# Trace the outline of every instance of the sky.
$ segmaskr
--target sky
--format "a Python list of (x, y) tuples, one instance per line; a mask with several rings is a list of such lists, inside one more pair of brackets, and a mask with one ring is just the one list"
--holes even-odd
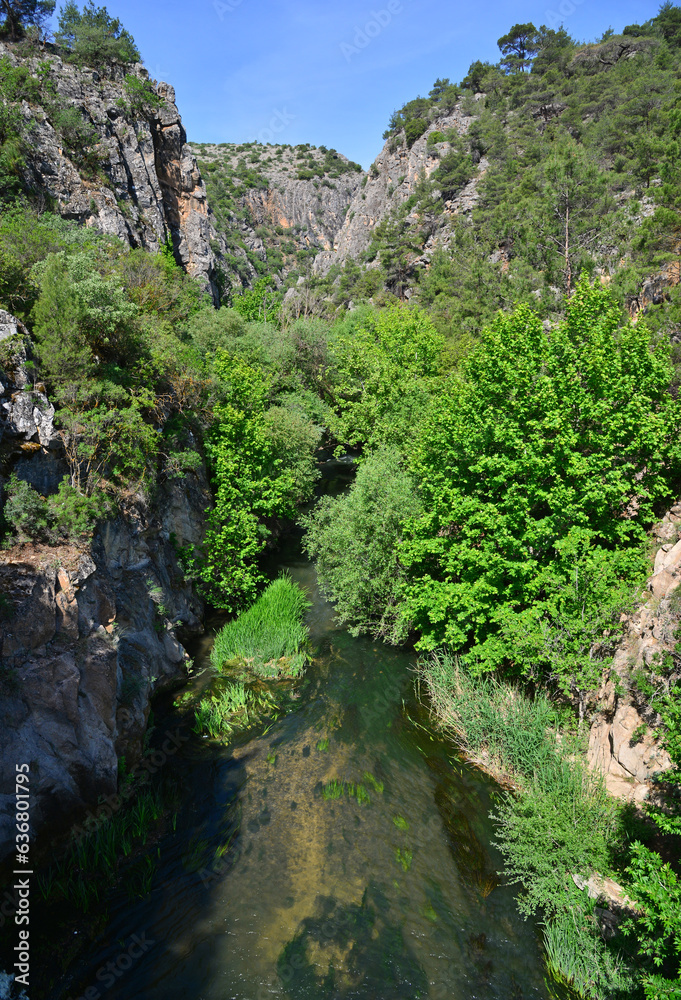
[(468, 3), (439, 0), (212, 0), (110, 0), (105, 7), (133, 34), (151, 77), (173, 84), (189, 141), (309, 143), (334, 148), (367, 169), (383, 146), (382, 136), (392, 112), (418, 95), (426, 96), (438, 76), (460, 82), (473, 60), (499, 61), (497, 39), (516, 23), (530, 22), (556, 28), (562, 23), (571, 36), (580, 41), (596, 40), (611, 26), (617, 33), (627, 24), (643, 22), (657, 13), (661, 2), (622, 0), (474, 0)]

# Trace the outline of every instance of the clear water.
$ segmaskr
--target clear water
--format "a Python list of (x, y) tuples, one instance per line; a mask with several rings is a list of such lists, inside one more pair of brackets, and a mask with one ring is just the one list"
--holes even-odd
[[(295, 538), (280, 562), (307, 591), (313, 602), (308, 621), (315, 654), (294, 709), (268, 729), (251, 730), (224, 748), (193, 735), (168, 765), (181, 802), (176, 827), (153, 850), (158, 866), (149, 896), (133, 900), (122, 890), (111, 900), (106, 923), (87, 955), (74, 965), (52, 996), (152, 1000), (338, 1000), (344, 998), (458, 1000), (547, 997), (537, 927), (518, 918), (511, 890), (499, 884), (500, 858), (491, 845), (494, 830), (488, 817), (497, 788), (489, 779), (457, 758), (452, 747), (434, 732), (414, 693), (413, 659), (407, 654), (347, 633), (335, 625), (332, 607), (320, 597), (314, 567), (302, 558)], [(334, 780), (362, 784), (369, 802), (346, 794), (336, 799), (324, 796), (323, 788)], [(194, 651), (207, 668), (211, 641), (208, 636)], [(193, 682), (200, 689), (211, 680), (209, 668)]]

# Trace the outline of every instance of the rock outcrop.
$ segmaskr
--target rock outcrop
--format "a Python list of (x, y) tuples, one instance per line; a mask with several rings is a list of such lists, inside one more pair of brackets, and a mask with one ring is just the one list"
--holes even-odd
[(11, 847), (14, 764), (25, 763), (30, 767), (33, 830), (72, 819), (78, 811), (117, 791), (118, 758), (133, 766), (141, 751), (152, 695), (186, 676), (187, 656), (180, 639), (201, 632), (202, 606), (178, 565), (175, 546), (199, 542), (209, 496), (204, 479), (192, 473), (185, 480), (168, 482), (154, 511), (139, 501), (114, 521), (105, 523), (86, 552), (70, 547), (19, 546), (0, 555), (0, 654), (2, 658), (0, 697), (0, 856)]
[(671, 765), (670, 758), (659, 742), (658, 719), (636, 687), (636, 676), (661, 672), (665, 658), (674, 651), (680, 614), (672, 597), (681, 582), (681, 502), (669, 510), (656, 528), (654, 536), (658, 544), (652, 575), (648, 581), (646, 593), (626, 623), (626, 634), (614, 657), (612, 674), (599, 693), (599, 710), (592, 722), (590, 733), (589, 764), (602, 771), (609, 791), (619, 797), (640, 802), (649, 798), (654, 791), (652, 778)]
[[(433, 133), (454, 130), (460, 136), (466, 136), (474, 117), (463, 112), (461, 103), (448, 116), (433, 118), (424, 134), (408, 149), (402, 136), (388, 140), (371, 168), (365, 185), (355, 193), (343, 225), (336, 237), (332, 251), (319, 253), (314, 263), (314, 273), (325, 274), (335, 264), (343, 264), (349, 259), (359, 260), (369, 246), (376, 226), (392, 212), (396, 211), (415, 191), (420, 180), (429, 178), (439, 165), (440, 157), (450, 151), (451, 145), (448, 141), (429, 144), (428, 139)], [(478, 184), (489, 163), (482, 157), (477, 166), (477, 173), (455, 199), (446, 202), (438, 232), (433, 234), (424, 248), (424, 256), (427, 260), (437, 245), (446, 245), (448, 224), (453, 216), (470, 214), (478, 199)], [(407, 222), (418, 224), (418, 219), (414, 215), (407, 218)]]
[[(132, 766), (141, 752), (152, 696), (186, 676), (187, 657), (181, 640), (201, 632), (203, 607), (178, 563), (178, 547), (200, 544), (211, 499), (204, 467), (181, 478), (168, 479), (157, 487), (153, 505), (141, 498), (127, 500), (116, 519), (102, 523), (89, 546), (25, 544), (0, 552), (0, 859), (8, 852), (13, 834), (14, 776), (16, 764), (29, 764), (33, 831), (71, 821), (78, 812), (116, 791), (119, 758)], [(54, 426), (55, 411), (41, 384), (30, 384), (25, 366), (26, 346), (19, 321), (0, 311), (0, 338), (4, 330), (14, 339), (3, 341), (13, 360), (0, 374), (0, 458), (5, 476), (11, 470), (45, 495), (55, 492), (68, 470), (60, 437)]]
[(225, 257), (236, 255), (239, 259), (236, 280), (248, 284), (258, 276), (247, 254), (255, 254), (278, 280), (283, 278), (306, 257), (330, 250), (365, 177), (364, 171), (335, 151), (303, 145), (297, 147), (251, 143), (241, 145), (193, 143), (191, 147), (206, 175), (210, 202), (216, 213), (217, 225)]
[[(150, 84), (159, 102), (134, 108), (125, 85), (126, 69), (112, 65), (106, 74), (66, 63), (55, 49), (26, 60), (20, 60), (13, 45), (0, 43), (0, 56), (15, 64), (24, 63), (34, 75), (49, 63), (50, 96), (39, 103), (22, 102), (21, 110), (25, 121), (27, 156), (25, 182), (34, 199), (50, 206), (62, 216), (118, 237), (131, 246), (156, 251), (171, 235), (178, 263), (215, 292), (216, 258), (212, 244), (216, 237), (207, 205), (205, 185), (187, 141), (172, 86), (149, 81), (148, 72), (140, 65), (130, 68), (130, 75)], [(76, 113), (80, 134), (88, 137), (88, 157), (65, 140), (63, 121), (66, 113)]]

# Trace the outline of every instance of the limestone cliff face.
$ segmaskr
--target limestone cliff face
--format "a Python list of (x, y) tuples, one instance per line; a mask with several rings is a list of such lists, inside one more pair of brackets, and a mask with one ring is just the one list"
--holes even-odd
[[(152, 696), (186, 676), (187, 658), (182, 641), (202, 631), (203, 606), (178, 564), (177, 547), (200, 544), (211, 500), (204, 468), (178, 479), (169, 479), (157, 486), (153, 504), (140, 497), (127, 499), (116, 519), (103, 523), (88, 546), (19, 545), (0, 553), (0, 860), (12, 846), (14, 769), (17, 762), (30, 765), (33, 832), (71, 822), (79, 811), (96, 805), (98, 797), (116, 792), (119, 757), (124, 756), (130, 768), (141, 752)], [(0, 458), (4, 472), (11, 470), (45, 494), (53, 493), (67, 471), (60, 437), (54, 426), (55, 411), (42, 386), (28, 382), (24, 346), (16, 354), (15, 369), (4, 370), (0, 377)], [(21, 325), (10, 315), (0, 311), (0, 340), (15, 336)]]
[[(191, 275), (201, 278), (207, 287), (213, 287), (216, 263), (211, 241), (216, 237), (208, 210), (204, 183), (188, 144), (172, 86), (161, 83), (152, 85), (161, 102), (158, 108), (133, 109), (124, 82), (126, 70), (113, 65), (105, 75), (65, 63), (55, 51), (46, 51), (41, 58), (36, 57), (23, 61), (33, 74), (49, 63), (49, 83), (52, 90), (49, 100), (33, 104), (21, 102), (27, 133), (26, 183), (34, 199), (52, 207), (65, 217), (118, 237), (131, 246), (156, 251), (171, 234), (177, 259)], [(50, 104), (64, 110), (75, 109), (93, 140), (93, 153), (86, 168), (67, 146)], [(0, 55), (15, 64), (21, 63), (12, 45), (0, 43)], [(148, 72), (140, 64), (129, 71), (140, 80), (148, 81)]]
[(658, 725), (660, 721), (637, 686), (636, 677), (643, 674), (661, 691), (679, 676), (675, 667), (670, 675), (663, 662), (675, 650), (681, 610), (673, 595), (681, 583), (681, 503), (676, 503), (655, 528), (654, 537), (658, 545), (652, 574), (648, 581), (646, 593), (626, 623), (626, 634), (613, 659), (613, 673), (598, 693), (599, 710), (591, 721), (589, 763), (604, 773), (608, 790), (621, 798), (643, 801), (654, 795), (652, 777), (670, 766), (669, 756), (660, 744)]
[(240, 262), (231, 283), (250, 284), (258, 275), (249, 254), (257, 256), (279, 281), (308, 257), (313, 258), (318, 252), (331, 250), (335, 239), (345, 220), (351, 203), (362, 185), (365, 175), (360, 168), (335, 151), (306, 145), (296, 147), (250, 143), (241, 145), (193, 143), (191, 147), (205, 173), (211, 207), (215, 213), (217, 226), (225, 257), (236, 256)]
[[(441, 156), (447, 153), (452, 146), (447, 141), (428, 145), (428, 137), (435, 132), (444, 132), (453, 128), (459, 136), (465, 136), (475, 118), (464, 113), (460, 103), (449, 115), (432, 119), (425, 133), (408, 149), (403, 136), (386, 142), (370, 171), (365, 185), (355, 193), (344, 222), (336, 236), (332, 251), (319, 254), (314, 263), (314, 272), (325, 275), (333, 264), (343, 264), (350, 259), (358, 260), (369, 246), (375, 227), (392, 212), (396, 210), (413, 194), (420, 179), (429, 177), (437, 169)], [(443, 216), (437, 232), (431, 235), (421, 259), (428, 259), (436, 245), (447, 246), (447, 226), (453, 216), (470, 214), (478, 199), (477, 186), (489, 164), (483, 157), (477, 165), (477, 173), (454, 200), (445, 202)], [(406, 221), (419, 224), (415, 214)]]

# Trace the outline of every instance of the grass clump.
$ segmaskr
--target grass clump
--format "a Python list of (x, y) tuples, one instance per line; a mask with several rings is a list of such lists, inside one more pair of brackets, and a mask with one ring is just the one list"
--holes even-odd
[[(164, 805), (159, 792), (148, 788), (142, 788), (137, 793), (134, 803), (95, 824), (89, 832), (79, 830), (67, 851), (46, 870), (37, 875), (38, 889), (44, 900), (50, 902), (66, 902), (86, 914), (121, 878), (126, 860), (146, 846), (164, 816)], [(155, 869), (147, 869), (145, 877), (135, 888), (135, 895), (148, 895)], [(139, 864), (148, 865), (144, 859)]]
[(612, 860), (621, 847), (621, 823), (617, 805), (608, 797), (601, 776), (587, 771), (576, 738), (556, 729), (554, 708), (544, 694), (529, 699), (518, 687), (489, 676), (472, 677), (453, 656), (436, 653), (420, 664), (420, 673), (431, 696), (433, 711), (467, 756), (498, 778), (511, 783), (515, 791), (503, 794), (493, 814), (508, 883), (521, 887), (516, 902), (522, 915), (544, 914), (547, 968), (556, 981), (571, 985), (581, 996), (597, 998), (615, 996), (631, 978), (617, 951), (621, 941), (608, 945), (602, 939), (586, 894), (576, 890), (573, 875), (587, 881), (592, 874), (615, 874)]
[(303, 591), (287, 576), (282, 576), (268, 586), (252, 606), (218, 633), (211, 656), (213, 665), (219, 670), (231, 665), (246, 667), (262, 679), (276, 679), (282, 677), (297, 678), (302, 674), (307, 658), (305, 648), (309, 634), (304, 622), (305, 612), (311, 604)]
[(195, 712), (195, 721), (194, 732), (217, 739), (228, 738), (236, 729), (249, 726), (261, 708), (274, 707), (270, 699), (246, 689), (242, 682), (231, 683), (217, 694), (201, 702)]

